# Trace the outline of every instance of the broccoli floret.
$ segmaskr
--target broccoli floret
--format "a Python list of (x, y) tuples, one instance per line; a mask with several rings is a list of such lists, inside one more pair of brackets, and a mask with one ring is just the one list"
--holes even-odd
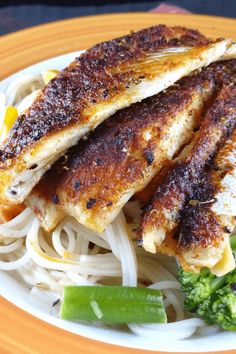
[(185, 301), (185, 306), (188, 311), (195, 311), (201, 303), (208, 299), (213, 293), (223, 285), (224, 285), (225, 281), (224, 277), (217, 277), (211, 273), (208, 269), (204, 268), (199, 273), (189, 272), (184, 272), (181, 268), (179, 271), (179, 280), (181, 284), (183, 292), (186, 294)]
[(220, 289), (216, 292), (213, 297), (208, 299), (202, 303), (200, 305), (197, 310), (197, 314), (205, 320), (206, 322), (214, 324), (219, 324), (223, 329), (228, 330), (236, 330), (236, 294), (229, 284)]
[[(213, 324), (217, 324), (227, 330), (236, 330), (236, 269), (222, 277), (218, 277), (211, 273), (209, 269), (203, 269), (198, 273), (184, 271), (180, 267), (179, 272), (179, 280), (181, 284), (181, 288), (185, 295), (185, 309), (196, 314), (202, 318), (208, 323)], [(231, 246), (234, 253), (236, 253), (236, 235), (231, 238)]]

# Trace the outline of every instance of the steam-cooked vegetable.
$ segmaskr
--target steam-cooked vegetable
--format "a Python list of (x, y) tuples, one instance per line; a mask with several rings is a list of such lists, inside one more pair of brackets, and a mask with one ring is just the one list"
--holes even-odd
[[(186, 296), (185, 299), (185, 306), (186, 310), (195, 313), (205, 320), (206, 322), (220, 325), (223, 329), (236, 331), (236, 269), (222, 277), (218, 277), (212, 274), (209, 270), (205, 268), (200, 273), (186, 272), (181, 269), (179, 271), (179, 279), (182, 289)], [(236, 235), (231, 237), (231, 247), (235, 255), (236, 253)]]
[(64, 290), (64, 297), (61, 309), (61, 318), (68, 320), (79, 321), (79, 320), (98, 321), (114, 323), (166, 323), (167, 319), (163, 302), (162, 294), (158, 290), (145, 288), (136, 288), (120, 286), (67, 286)]

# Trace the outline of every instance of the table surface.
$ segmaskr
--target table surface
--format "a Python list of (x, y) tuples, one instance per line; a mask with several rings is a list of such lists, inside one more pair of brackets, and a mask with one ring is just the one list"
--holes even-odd
[(48, 22), (52, 21), (81, 16), (110, 13), (132, 12), (149, 11), (161, 3), (165, 3), (179, 6), (197, 14), (205, 14), (219, 16), (236, 17), (236, 1), (232, 0), (146, 0), (87, 0), (59, 0), (55, 1), (51, 0), (42, 1), (36, 0), (12, 1), (6, 1), (0, 1), (0, 35), (12, 32), (21, 29)]
[[(92, 17), (85, 17), (41, 26), (0, 37), (0, 79), (29, 65), (47, 58), (69, 52), (86, 48), (97, 42), (118, 36), (128, 32), (159, 23), (164, 23), (168, 25), (184, 25), (188, 27), (197, 28), (210, 37), (226, 36), (236, 39), (236, 20), (192, 15), (168, 15), (137, 13), (138, 14), (107, 15)], [(95, 352), (99, 354), (122, 353), (139, 353), (144, 351), (131, 350), (94, 341), (66, 332), (41, 321), (22, 311), (0, 297), (0, 354), (19, 353), (47, 353), (54, 354), (63, 353), (76, 354), (81, 353), (86, 354)]]

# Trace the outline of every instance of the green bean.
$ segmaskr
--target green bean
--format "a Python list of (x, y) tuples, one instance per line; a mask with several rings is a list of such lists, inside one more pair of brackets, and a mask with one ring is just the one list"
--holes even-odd
[(66, 286), (64, 289), (64, 295), (60, 315), (62, 319), (74, 321), (86, 320), (87, 321), (100, 321), (110, 323), (166, 323), (167, 319), (161, 292), (154, 289), (117, 286)]

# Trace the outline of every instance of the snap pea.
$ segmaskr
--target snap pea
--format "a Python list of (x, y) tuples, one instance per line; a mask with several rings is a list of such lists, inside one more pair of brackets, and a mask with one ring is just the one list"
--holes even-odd
[(62, 319), (74, 321), (86, 320), (87, 321), (99, 321), (113, 323), (166, 323), (167, 319), (161, 292), (154, 289), (117, 286), (66, 286), (64, 289), (64, 295), (60, 315)]

